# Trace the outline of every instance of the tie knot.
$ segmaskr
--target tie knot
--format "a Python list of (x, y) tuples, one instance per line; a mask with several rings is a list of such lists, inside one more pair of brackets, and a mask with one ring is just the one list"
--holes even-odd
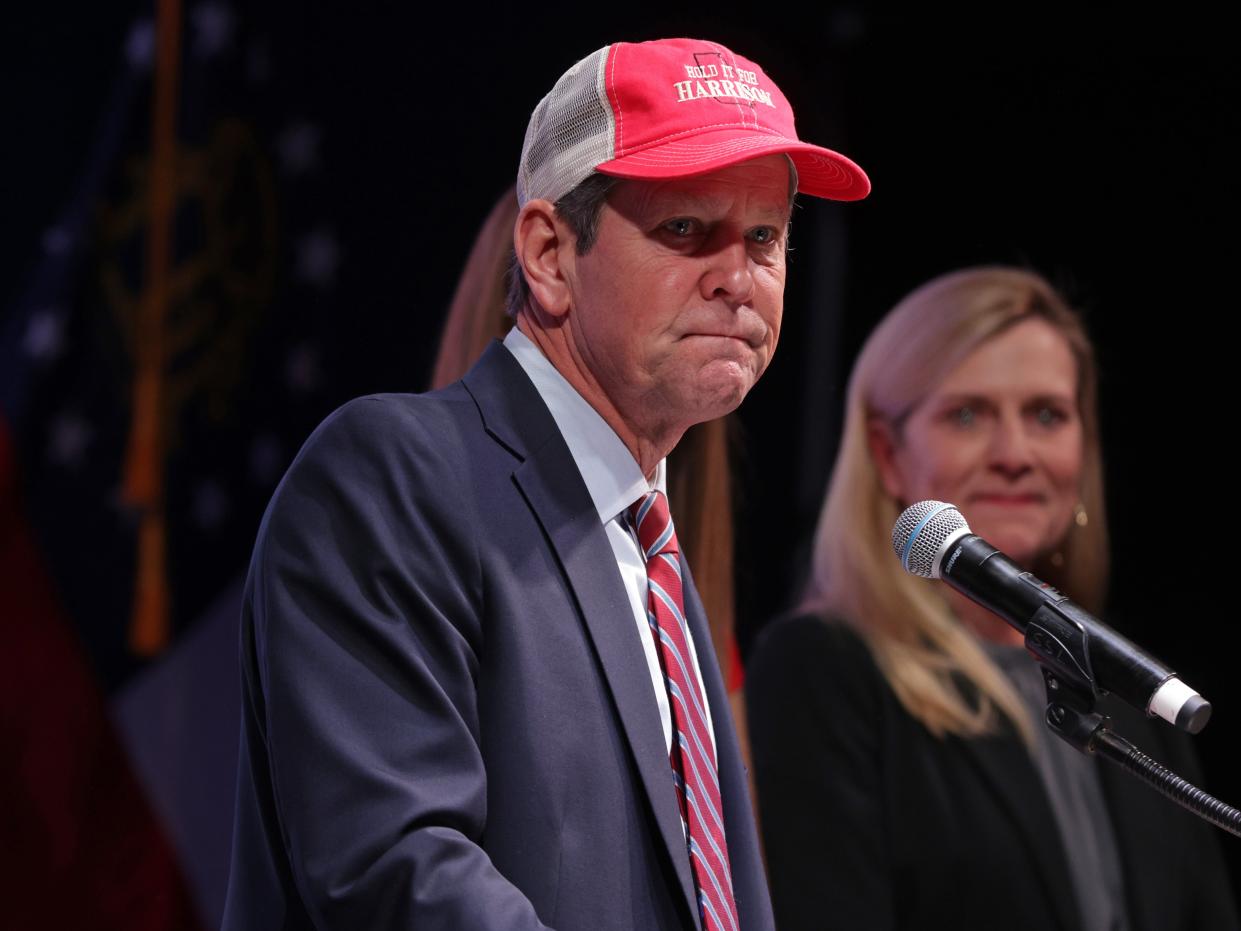
[(630, 518), (636, 530), (640, 544), (648, 561), (658, 555), (664, 553), (680, 553), (666, 497), (662, 492), (656, 490), (648, 493), (631, 505), (629, 509)]

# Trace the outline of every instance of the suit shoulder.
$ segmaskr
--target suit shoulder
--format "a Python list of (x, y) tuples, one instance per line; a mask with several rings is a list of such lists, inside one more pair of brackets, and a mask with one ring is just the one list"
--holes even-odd
[(477, 409), (468, 395), (459, 384), (438, 391), (422, 394), (405, 394), (395, 393), (367, 395), (348, 401), (325, 418), (307, 440), (306, 447), (325, 446), (329, 449), (342, 442), (357, 443), (373, 447), (396, 446), (429, 442), (441, 447), (478, 420)]
[(373, 477), (378, 473), (402, 473), (410, 477), (427, 474), (437, 481), (449, 481), (460, 474), (469, 456), (468, 447), (472, 437), (481, 436), (477, 409), (465, 391), (457, 386), (428, 394), (376, 394), (351, 400), (327, 416), (307, 439), (288, 470), (285, 480), (329, 469), (343, 479)]
[(325, 531), (364, 515), (380, 526), (390, 524), (394, 514), (418, 514), (438, 524), (459, 526), (471, 516), (467, 480), (471, 437), (479, 434), (477, 409), (464, 391), (457, 386), (425, 395), (399, 394), (372, 395), (351, 400), (326, 417), (304, 442), (273, 495), (260, 529), (260, 543), (276, 525), (306, 526), (319, 516), (327, 525)]

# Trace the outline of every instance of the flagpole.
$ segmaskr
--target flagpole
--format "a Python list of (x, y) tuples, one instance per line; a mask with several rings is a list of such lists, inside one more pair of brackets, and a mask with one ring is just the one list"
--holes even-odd
[(176, 129), (180, 57), (181, 10), (179, 0), (157, 0), (155, 61), (145, 283), (135, 335), (132, 421), (124, 475), (124, 502), (136, 509), (140, 520), (129, 645), (136, 654), (147, 656), (160, 652), (169, 640), (169, 597), (166, 564), (166, 527), (164, 473), (165, 451), (165, 386), (166, 366), (165, 335), (172, 250), (172, 228), (176, 202)]

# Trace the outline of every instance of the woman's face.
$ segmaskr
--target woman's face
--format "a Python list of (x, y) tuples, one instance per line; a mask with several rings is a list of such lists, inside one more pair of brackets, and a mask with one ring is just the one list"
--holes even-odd
[(1041, 318), (1029, 318), (977, 347), (911, 412), (899, 434), (880, 420), (870, 424), (871, 446), (886, 490), (904, 505), (930, 498), (958, 505), (974, 532), (1024, 566), (1054, 550), (1067, 533), (1080, 495), (1083, 437), (1077, 402), (1077, 366), (1065, 337)]

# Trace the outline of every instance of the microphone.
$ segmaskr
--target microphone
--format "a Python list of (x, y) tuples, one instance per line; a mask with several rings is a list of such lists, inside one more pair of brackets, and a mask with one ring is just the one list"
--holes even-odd
[(990, 544), (972, 533), (962, 514), (951, 504), (928, 500), (911, 505), (900, 515), (893, 529), (892, 544), (906, 571), (922, 577), (942, 579), (965, 596), (994, 612), (1025, 636), (1027, 649), (1066, 681), (1093, 694), (1111, 692), (1132, 705), (1196, 735), (1210, 718), (1211, 704), (1183, 682), (1167, 666), (1069, 600), (1055, 588), (1020, 567)]

